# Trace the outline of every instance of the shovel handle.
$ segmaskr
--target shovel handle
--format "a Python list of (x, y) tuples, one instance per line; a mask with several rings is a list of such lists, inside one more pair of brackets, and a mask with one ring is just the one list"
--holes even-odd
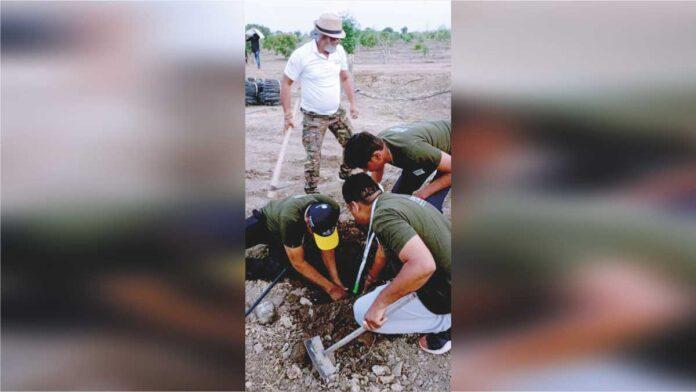
[[(366, 331), (366, 329), (361, 326), (361, 327), (352, 332), (325, 350), (323, 352), (327, 354), (336, 350), (342, 347)], [(385, 313), (385, 317), (391, 315), (391, 314), (405, 305), (415, 298), (416, 294), (414, 293), (410, 293), (395, 302), (390, 305), (387, 309)]]

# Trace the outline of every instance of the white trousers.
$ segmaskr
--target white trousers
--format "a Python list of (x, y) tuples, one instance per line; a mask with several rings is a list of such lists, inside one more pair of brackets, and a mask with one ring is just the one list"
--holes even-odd
[[(447, 330), (451, 327), (451, 314), (440, 315), (430, 312), (416, 296), (414, 299), (387, 317), (387, 321), (379, 329), (373, 332), (385, 334), (426, 333), (435, 333)], [(388, 284), (379, 286), (369, 293), (359, 298), (354, 304), (354, 315), (357, 323), (362, 326), (365, 315), (372, 304), (379, 294)]]

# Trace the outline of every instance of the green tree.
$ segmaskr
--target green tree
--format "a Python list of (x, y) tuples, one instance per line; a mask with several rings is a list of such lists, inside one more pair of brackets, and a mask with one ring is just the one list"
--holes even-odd
[(414, 45), (413, 50), (420, 52), (421, 52), (424, 57), (428, 55), (429, 49), (428, 47), (422, 40)]
[(343, 47), (347, 53), (347, 59), (349, 71), (351, 74), (353, 70), (354, 56), (355, 49), (357, 45), (357, 22), (352, 16), (348, 14), (344, 14), (343, 17), (342, 26), (345, 33), (345, 37), (341, 41)]
[(346, 35), (341, 41), (341, 44), (345, 50), (349, 54), (353, 54), (357, 43), (356, 30), (357, 23), (354, 18), (349, 15), (344, 15), (342, 25), (344, 31)]
[(263, 38), (261, 48), (271, 51), (275, 49), (276, 36), (272, 35), (266, 35), (264, 40)]
[(377, 35), (375, 31), (371, 29), (368, 28), (361, 32), (359, 40), (360, 45), (367, 48), (372, 48), (376, 46), (377, 44)]
[(451, 39), (451, 34), (449, 29), (448, 29), (444, 26), (440, 26), (440, 28), (436, 31), (434, 35), (434, 39), (438, 41), (447, 41)]
[(407, 26), (403, 26), (401, 29), (401, 33), (402, 35), (406, 35), (408, 32), (408, 28)]
[(380, 32), (377, 38), (377, 42), (382, 52), (383, 58), (383, 63), (387, 62), (390, 56), (391, 52), (391, 48), (393, 44), (394, 38), (394, 32), (390, 28), (386, 28)]
[(280, 33), (282, 34), (275, 34), (273, 37), (272, 47), (275, 53), (281, 55), (287, 59), (297, 47), (297, 37), (293, 34)]

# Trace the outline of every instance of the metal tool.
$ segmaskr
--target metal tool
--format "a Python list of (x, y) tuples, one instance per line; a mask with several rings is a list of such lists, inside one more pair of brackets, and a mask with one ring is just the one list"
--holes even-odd
[(259, 297), (250, 307), (245, 313), (245, 317), (247, 317), (265, 297), (270, 291), (288, 271), (290, 267), (285, 267), (271, 283), (262, 293)]
[[(367, 330), (363, 327), (360, 327), (331, 346), (327, 349), (324, 348), (321, 338), (317, 336), (304, 340), (304, 344), (311, 360), (314, 366), (317, 370), (322, 378), (327, 379), (337, 370), (334, 364), (334, 352), (365, 332)], [(416, 293), (411, 293), (396, 301), (388, 307), (385, 313), (386, 318), (395, 311), (399, 309), (411, 301), (416, 297)]]

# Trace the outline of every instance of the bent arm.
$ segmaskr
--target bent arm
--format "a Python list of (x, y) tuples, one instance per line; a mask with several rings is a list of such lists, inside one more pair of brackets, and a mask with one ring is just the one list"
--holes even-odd
[(376, 280), (386, 264), (387, 259), (382, 245), (379, 243), (378, 247), (373, 264), (368, 272), (368, 276), (373, 280)]
[(291, 248), (285, 245), (285, 249), (292, 265), (301, 275), (322, 288), (327, 292), (335, 285), (319, 272), (309, 263), (304, 258), (304, 250), (302, 246)]
[(340, 70), (340, 76), (341, 84), (352, 109), (355, 107), (355, 100), (354, 87), (352, 79), (349, 72), (346, 70)]
[(281, 84), (280, 98), (282, 107), (286, 118), (293, 115), (292, 111), (291, 92), (293, 82), (294, 81), (284, 74), (282, 79)]
[(442, 151), (440, 163), (437, 167), (437, 171), (443, 174), (439, 177), (422, 188), (419, 193), (420, 193), (421, 198), (425, 199), (427, 197), (451, 186), (452, 173), (451, 172), (451, 155)]
[(435, 260), (426, 245), (418, 235), (414, 235), (403, 247), (398, 256), (404, 265), (393, 281), (383, 290), (380, 293), (376, 299), (374, 304), (385, 307), (409, 293), (416, 291), (424, 285), (436, 270)]
[(343, 287), (343, 285), (338, 274), (336, 265), (335, 256), (335, 250), (333, 249), (328, 251), (324, 250), (321, 251), (321, 257), (333, 283)]

